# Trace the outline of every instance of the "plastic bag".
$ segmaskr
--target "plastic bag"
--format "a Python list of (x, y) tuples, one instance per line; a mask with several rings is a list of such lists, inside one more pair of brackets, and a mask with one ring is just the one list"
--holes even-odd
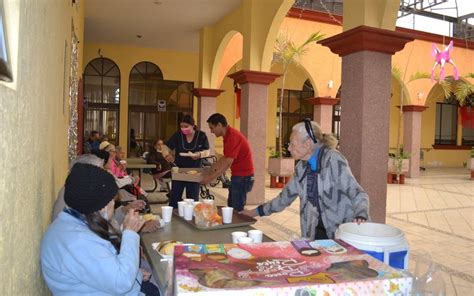
[(194, 210), (195, 212), (195, 222), (198, 227), (211, 227), (222, 224), (222, 218), (218, 213), (216, 206), (209, 204), (201, 203), (197, 205), (196, 205)]
[(442, 296), (446, 295), (446, 289), (444, 281), (441, 274), (436, 265), (432, 260), (430, 254), (424, 252), (414, 257), (415, 261), (415, 272), (413, 276), (413, 286), (411, 295), (416, 296)]

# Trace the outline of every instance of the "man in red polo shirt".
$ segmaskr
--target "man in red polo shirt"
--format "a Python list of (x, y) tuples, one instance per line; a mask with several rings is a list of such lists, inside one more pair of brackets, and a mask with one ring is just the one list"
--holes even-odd
[(246, 203), (247, 193), (251, 191), (254, 183), (254, 170), (251, 150), (248, 141), (242, 133), (232, 127), (228, 126), (226, 118), (221, 113), (215, 113), (209, 117), (207, 121), (211, 132), (217, 137), (223, 137), (224, 143), (224, 156), (214, 165), (215, 171), (204, 177), (202, 184), (207, 184), (225, 172), (230, 166), (232, 175), (231, 178), (231, 184), (229, 187), (228, 206), (233, 207), (235, 211), (239, 212), (243, 210)]

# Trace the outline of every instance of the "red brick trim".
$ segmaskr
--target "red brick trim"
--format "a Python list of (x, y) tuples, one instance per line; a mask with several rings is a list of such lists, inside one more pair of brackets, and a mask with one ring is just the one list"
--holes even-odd
[(281, 76), (281, 74), (266, 72), (247, 70), (241, 70), (239, 71), (229, 75), (228, 76), (236, 82), (240, 84), (252, 83), (269, 85), (271, 83), (276, 79)]
[(453, 40), (454, 46), (462, 48), (473, 49), (474, 47), (474, 41), (467, 41), (462, 39), (449, 37), (450, 36), (444, 36), (436, 34), (425, 32), (415, 30), (406, 28), (397, 27), (396, 30), (398, 32), (408, 33), (412, 35), (415, 39), (442, 44), (443, 44), (443, 40), (447, 45), (451, 39)]
[(225, 91), (225, 90), (218, 89), (200, 88), (194, 88), (193, 91), (193, 95), (197, 97), (216, 97), (220, 95), (221, 93)]
[(313, 98), (309, 98), (305, 99), (306, 101), (312, 105), (336, 105), (339, 101), (338, 99), (329, 97), (315, 97)]
[[(412, 35), (415, 39), (420, 40), (437, 43), (441, 44), (447, 40), (454, 40), (454, 46), (463, 48), (472, 49), (474, 48), (474, 41), (467, 41), (463, 39), (450, 37), (406, 28), (396, 27), (396, 32), (408, 33)], [(329, 14), (322, 12), (302, 9), (293, 7), (289, 11), (286, 17), (297, 18), (310, 21), (326, 23), (341, 26), (331, 18)], [(335, 19), (343, 23), (343, 16), (333, 15)]]
[(467, 146), (449, 145), (432, 145), (433, 149), (438, 150), (471, 150), (472, 148), (472, 146)]
[(345, 56), (352, 53), (363, 51), (371, 51), (384, 53), (392, 55), (396, 52), (402, 50), (406, 43), (413, 41), (414, 39), (410, 34), (398, 32), (366, 26), (360, 26), (333, 36), (317, 42), (318, 43), (330, 48), (331, 51), (341, 56)]
[(417, 105), (404, 105), (402, 108), (403, 111), (414, 112), (422, 112), (428, 108), (427, 106)]

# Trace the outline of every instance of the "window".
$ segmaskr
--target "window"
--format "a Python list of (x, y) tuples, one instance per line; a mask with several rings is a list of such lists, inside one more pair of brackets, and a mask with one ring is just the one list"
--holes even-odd
[[(288, 143), (291, 132), (292, 126), (301, 121), (305, 118), (313, 118), (313, 106), (307, 102), (306, 102), (305, 98), (310, 98), (314, 96), (314, 92), (309, 90), (305, 91), (295, 90), (285, 90), (284, 93), (282, 113), (282, 122), (283, 120), (282, 129), (282, 143)], [(279, 126), (278, 122), (279, 118), (280, 103), (280, 99), (281, 89), (278, 90), (277, 111), (277, 138), (278, 136), (278, 130)], [(278, 137), (275, 142), (278, 143)]]
[(150, 62), (140, 62), (133, 67), (130, 73), (129, 86), (129, 145), (128, 150), (131, 155), (140, 155), (147, 149), (147, 145), (152, 143), (154, 139), (160, 138), (165, 141), (170, 138), (172, 134), (178, 130), (178, 123), (184, 114), (192, 114), (192, 107), (193, 97), (192, 92), (194, 84), (191, 82), (164, 80), (162, 72), (158, 66)]
[(474, 146), (474, 128), (467, 128), (463, 127), (462, 130), (462, 143), (460, 143), (464, 146)]
[(458, 107), (456, 104), (444, 103), (436, 103), (436, 120), (435, 141), (435, 145), (456, 145), (457, 135), (457, 121)]
[(90, 132), (94, 130), (98, 131), (107, 138), (111, 143), (118, 144), (119, 124), (120, 88), (120, 72), (118, 66), (111, 60), (103, 57), (92, 60), (86, 67), (84, 74), (84, 128), (84, 137), (87, 138)]

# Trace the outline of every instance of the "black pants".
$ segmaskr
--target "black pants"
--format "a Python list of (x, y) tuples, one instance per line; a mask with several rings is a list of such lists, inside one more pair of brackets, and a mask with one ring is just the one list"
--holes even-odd
[(141, 292), (143, 293), (147, 296), (160, 296), (160, 294), (158, 288), (152, 283), (148, 281), (143, 281), (141, 285)]
[(316, 228), (315, 235), (315, 240), (329, 239), (328, 238), (328, 237), (323, 223), (321, 219), (320, 219)]

